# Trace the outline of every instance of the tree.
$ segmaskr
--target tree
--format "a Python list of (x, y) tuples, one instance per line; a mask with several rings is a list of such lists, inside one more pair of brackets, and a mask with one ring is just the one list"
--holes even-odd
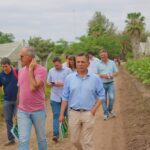
[(125, 30), (129, 33), (131, 40), (132, 50), (134, 58), (138, 58), (139, 56), (139, 48), (140, 44), (141, 36), (145, 29), (145, 22), (144, 24), (145, 17), (140, 14), (142, 13), (138, 12), (139, 13), (134, 12), (133, 13), (129, 13), (127, 16), (127, 19), (125, 20), (126, 24)]
[(64, 53), (65, 50), (67, 50), (69, 45), (68, 42), (63, 39), (58, 40), (55, 44), (55, 52), (56, 54), (60, 54)]
[(12, 33), (4, 33), (0, 31), (0, 44), (9, 43), (14, 41), (14, 37)]
[(28, 42), (30, 46), (34, 47), (37, 55), (41, 60), (42, 64), (43, 65), (45, 66), (47, 60), (51, 52), (53, 51), (54, 47), (54, 42), (53, 42), (49, 39), (46, 40), (41, 38), (42, 37), (30, 37), (29, 41)]
[(90, 35), (96, 37), (97, 37), (103, 34), (114, 34), (116, 30), (116, 28), (115, 28), (113, 23), (108, 20), (110, 19), (107, 19), (103, 14), (102, 16), (101, 12), (95, 12), (95, 13), (92, 19), (89, 21), (88, 26), (88, 35)]
[(96, 38), (92, 36), (82, 36), (78, 38), (78, 42), (71, 43), (69, 47), (69, 51), (68, 49), (67, 53), (76, 54), (82, 52), (86, 52), (88, 50), (93, 51), (96, 56), (99, 57), (99, 52), (103, 49), (107, 50), (109, 54), (110, 58), (113, 58), (119, 55), (120, 55), (121, 45), (120, 39), (117, 37), (119, 36), (113, 35), (104, 34), (102, 35), (101, 36)]
[(141, 36), (141, 42), (146, 42), (148, 37), (150, 37), (150, 32), (149, 31), (145, 31)]
[(131, 42), (131, 41), (129, 36), (130, 35), (125, 32), (118, 34), (118, 37), (120, 41), (121, 45), (121, 57), (124, 61), (126, 59), (126, 55), (129, 53), (132, 53)]

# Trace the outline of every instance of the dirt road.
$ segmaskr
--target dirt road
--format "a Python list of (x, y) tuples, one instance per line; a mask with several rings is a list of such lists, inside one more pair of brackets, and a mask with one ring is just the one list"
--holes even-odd
[[(131, 81), (125, 81), (124, 78), (123, 72), (121, 71), (115, 82), (116, 90), (116, 98), (115, 109), (114, 109), (117, 114), (117, 117), (104, 121), (102, 115), (102, 110), (100, 107), (96, 115), (96, 119), (94, 137), (95, 142), (96, 150), (130, 150), (128, 149), (126, 144), (127, 134), (125, 133), (127, 130), (127, 124), (125, 127), (124, 122), (125, 122), (124, 117), (125, 113), (122, 109), (124, 104), (122, 104), (123, 100), (124, 102), (128, 100), (128, 96), (125, 94), (132, 93), (132, 91), (129, 91), (124, 84)], [(47, 121), (46, 125), (47, 133), (48, 149), (51, 150), (75, 150), (72, 144), (70, 142), (68, 137), (64, 140), (56, 144), (52, 142), (51, 138), (52, 136), (52, 130), (51, 125), (52, 119), (50, 107), (51, 106), (47, 105)], [(4, 147), (3, 144), (5, 143), (6, 139), (6, 130), (4, 124), (2, 124), (0, 128), (0, 150), (13, 150), (17, 149), (17, 144), (13, 145), (14, 146)], [(30, 145), (30, 150), (35, 150), (37, 149), (36, 144), (36, 137), (33, 129), (32, 133)], [(129, 90), (133, 90), (131, 89), (133, 88), (129, 89)], [(137, 149), (133, 149), (131, 150), (135, 150)]]

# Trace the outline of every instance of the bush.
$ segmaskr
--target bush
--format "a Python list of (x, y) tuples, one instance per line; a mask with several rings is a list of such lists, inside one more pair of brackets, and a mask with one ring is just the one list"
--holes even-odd
[(126, 66), (128, 70), (139, 78), (142, 82), (146, 84), (150, 84), (150, 57), (145, 57), (147, 58), (143, 58), (136, 60), (130, 59), (127, 61), (127, 65)]

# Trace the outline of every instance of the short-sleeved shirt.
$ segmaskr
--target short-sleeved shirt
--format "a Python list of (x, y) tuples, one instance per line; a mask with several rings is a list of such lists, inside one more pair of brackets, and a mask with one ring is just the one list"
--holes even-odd
[(98, 75), (89, 72), (85, 77), (81, 78), (78, 73), (73, 73), (69, 75), (68, 76), (65, 81), (64, 88), (62, 96), (62, 100), (64, 101), (68, 101), (68, 104), (69, 108), (79, 109), (83, 109), (90, 110), (94, 107), (97, 101), (98, 100), (102, 100), (102, 102), (105, 98), (105, 91), (103, 87), (103, 84), (101, 80)]
[[(118, 72), (118, 69), (114, 61), (108, 59), (107, 63), (105, 63), (102, 61), (100, 61), (99, 69), (98, 73), (101, 75), (102, 74), (110, 74)], [(102, 78), (103, 83), (108, 83), (113, 81), (113, 79), (106, 79)]]
[(16, 77), (13, 72), (13, 69), (11, 69), (11, 72), (9, 74), (5, 74), (5, 73), (3, 70), (0, 74), (0, 86), (3, 86), (4, 92), (4, 100), (7, 101), (16, 101), (17, 97), (18, 88), (17, 83), (18, 81)]
[[(62, 69), (60, 70), (56, 70), (53, 66), (53, 68), (49, 70), (48, 75), (47, 82), (57, 82), (59, 81), (63, 83), (65, 82), (65, 78), (72, 72), (71, 69), (70, 69), (67, 67), (62, 67)], [(61, 98), (63, 87), (60, 87), (52, 86), (51, 91), (50, 99), (53, 101), (57, 102), (61, 102)]]
[(40, 65), (36, 65), (35, 69), (34, 70), (34, 76), (36, 80), (41, 80), (43, 82), (42, 86), (41, 86), (34, 91), (32, 91), (30, 90), (29, 79), (29, 68), (25, 66), (19, 72), (18, 80), (19, 90), (19, 104), (18, 108), (22, 110), (23, 111), (28, 112), (32, 112), (40, 110), (44, 110), (45, 108), (45, 86), (47, 74), (47, 72), (46, 68)]

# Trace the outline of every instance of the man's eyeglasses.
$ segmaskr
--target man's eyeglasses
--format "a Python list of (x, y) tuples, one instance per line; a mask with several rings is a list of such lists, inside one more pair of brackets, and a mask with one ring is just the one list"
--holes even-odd
[(20, 55), (20, 58), (22, 58), (26, 55)]
[(20, 54), (20, 58), (23, 58), (25, 56), (21, 55)]

